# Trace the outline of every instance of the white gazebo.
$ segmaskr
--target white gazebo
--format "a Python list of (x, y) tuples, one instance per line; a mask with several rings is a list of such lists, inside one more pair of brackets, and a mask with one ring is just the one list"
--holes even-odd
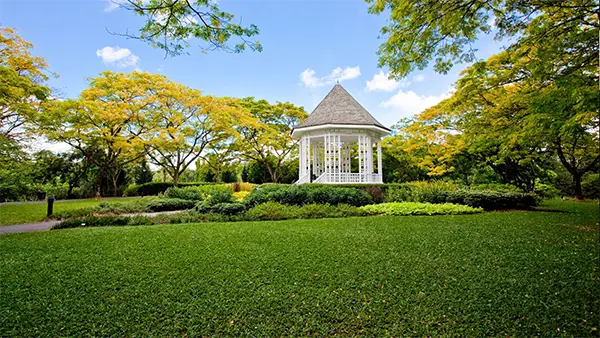
[[(328, 183), (332, 184), (355, 183), (382, 183), (381, 138), (391, 131), (380, 123), (347, 92), (341, 85), (336, 84), (333, 88), (308, 117), (305, 121), (293, 129), (292, 137), (300, 140), (299, 162), (299, 179), (295, 184), (314, 183)], [(352, 158), (358, 158), (358, 167), (352, 171)], [(377, 164), (374, 163), (374, 155), (377, 151)]]

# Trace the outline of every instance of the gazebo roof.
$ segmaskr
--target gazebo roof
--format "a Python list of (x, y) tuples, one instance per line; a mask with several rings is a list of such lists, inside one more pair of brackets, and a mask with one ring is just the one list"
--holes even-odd
[(298, 129), (323, 125), (358, 125), (375, 126), (388, 131), (391, 130), (380, 123), (345, 90), (340, 84), (336, 84), (323, 100), (319, 104), (307, 118), (304, 122), (293, 129)]

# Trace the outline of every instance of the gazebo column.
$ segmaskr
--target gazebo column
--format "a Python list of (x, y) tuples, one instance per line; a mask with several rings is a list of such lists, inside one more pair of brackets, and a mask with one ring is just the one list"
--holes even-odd
[(382, 183), (383, 178), (382, 175), (382, 155), (381, 140), (380, 138), (377, 142), (377, 162), (378, 176), (379, 178), (377, 183)]

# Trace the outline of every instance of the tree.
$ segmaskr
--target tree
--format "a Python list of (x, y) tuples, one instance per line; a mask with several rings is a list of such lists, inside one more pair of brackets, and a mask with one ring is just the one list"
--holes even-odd
[(228, 139), (237, 133), (235, 127), (251, 123), (252, 119), (248, 113), (234, 104), (232, 100), (202, 95), (200, 91), (170, 81), (163, 77), (154, 88), (154, 95), (153, 107), (145, 116), (144, 125), (145, 133), (140, 134), (150, 160), (162, 168), (173, 178), (173, 182), (177, 184), (180, 176), (206, 149)]
[[(415, 69), (424, 69), (433, 59), (435, 70), (444, 74), (457, 62), (473, 62), (476, 58), (476, 50), (472, 48), (472, 43), (476, 41), (479, 34), (489, 34), (496, 28), (495, 38), (498, 40), (515, 37), (514, 42), (508, 49), (518, 48), (519, 45), (544, 40), (554, 40), (558, 42), (568, 42), (561, 38), (562, 33), (577, 27), (598, 29), (599, 6), (597, 0), (559, 1), (535, 0), (453, 0), (449, 1), (427, 0), (367, 0), (371, 5), (369, 12), (373, 14), (390, 13), (390, 19), (387, 25), (381, 29), (381, 34), (387, 40), (379, 47), (379, 67), (388, 66), (393, 77), (403, 77)], [(540, 17), (555, 17), (550, 27), (539, 27)], [(578, 57), (590, 45), (580, 44), (571, 51), (573, 56)]]
[(56, 75), (49, 71), (47, 63), (43, 58), (32, 56), (29, 50), (34, 46), (22, 38), (12, 29), (0, 26), (0, 138), (17, 142), (23, 140), (25, 133), (25, 127), (35, 116), (38, 112), (39, 107), (38, 103), (48, 98), (51, 90), (42, 84), (51, 76)]
[[(78, 99), (50, 102), (45, 105), (43, 113), (36, 122), (40, 130), (49, 140), (68, 143), (99, 168), (98, 180), (108, 175), (111, 181), (114, 195), (118, 195), (118, 183), (124, 167), (128, 164), (139, 160), (144, 154), (144, 145), (138, 136), (146, 132), (143, 121), (151, 113), (156, 80), (158, 75), (135, 72), (128, 74), (106, 71), (90, 81), (89, 87), (83, 91)], [(100, 180), (97, 185), (99, 195), (102, 184)]]
[(151, 182), (153, 181), (153, 173), (147, 162), (145, 158), (141, 158), (143, 159), (133, 167), (133, 175), (134, 183), (138, 185)]
[[(146, 1), (140, 0), (130, 0), (115, 2), (119, 6), (145, 18), (145, 25), (139, 29), (139, 36), (127, 33), (121, 35), (147, 42), (150, 46), (164, 50), (166, 54), (171, 56), (183, 54), (190, 45), (190, 40), (197, 39), (208, 43), (202, 48), (202, 52), (213, 50), (222, 50), (239, 53), (247, 49), (254, 51), (262, 51), (262, 47), (259, 41), (250, 39), (259, 34), (258, 27), (252, 24), (246, 27), (234, 22), (234, 15), (230, 13), (220, 10), (218, 1), (204, 0), (150, 0)], [(233, 37), (240, 39), (233, 46), (229, 44)]]
[(257, 123), (242, 125), (238, 128), (239, 136), (235, 142), (235, 149), (244, 158), (249, 161), (255, 161), (266, 168), (269, 174), (271, 182), (279, 182), (281, 175), (281, 169), (285, 161), (290, 158), (298, 142), (291, 137), (291, 129), (304, 120), (307, 115), (303, 107), (297, 107), (290, 103), (281, 103), (271, 104), (264, 100), (255, 100), (252, 96), (240, 100), (239, 105), (248, 110), (255, 119)]
[(197, 166), (199, 165), (208, 167), (210, 171), (214, 172), (214, 178), (217, 184), (222, 182), (222, 175), (226, 169), (228, 169), (230, 163), (235, 159), (234, 154), (234, 145), (231, 139), (225, 139), (209, 148), (207, 152), (201, 157), (201, 160), (197, 162)]

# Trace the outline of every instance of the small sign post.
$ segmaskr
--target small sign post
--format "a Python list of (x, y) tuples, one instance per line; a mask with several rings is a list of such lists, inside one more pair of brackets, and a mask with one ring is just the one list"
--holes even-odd
[(52, 216), (53, 212), (53, 206), (55, 199), (56, 198), (52, 195), (48, 197), (47, 202), (48, 203), (47, 208), (47, 217), (48, 217)]

